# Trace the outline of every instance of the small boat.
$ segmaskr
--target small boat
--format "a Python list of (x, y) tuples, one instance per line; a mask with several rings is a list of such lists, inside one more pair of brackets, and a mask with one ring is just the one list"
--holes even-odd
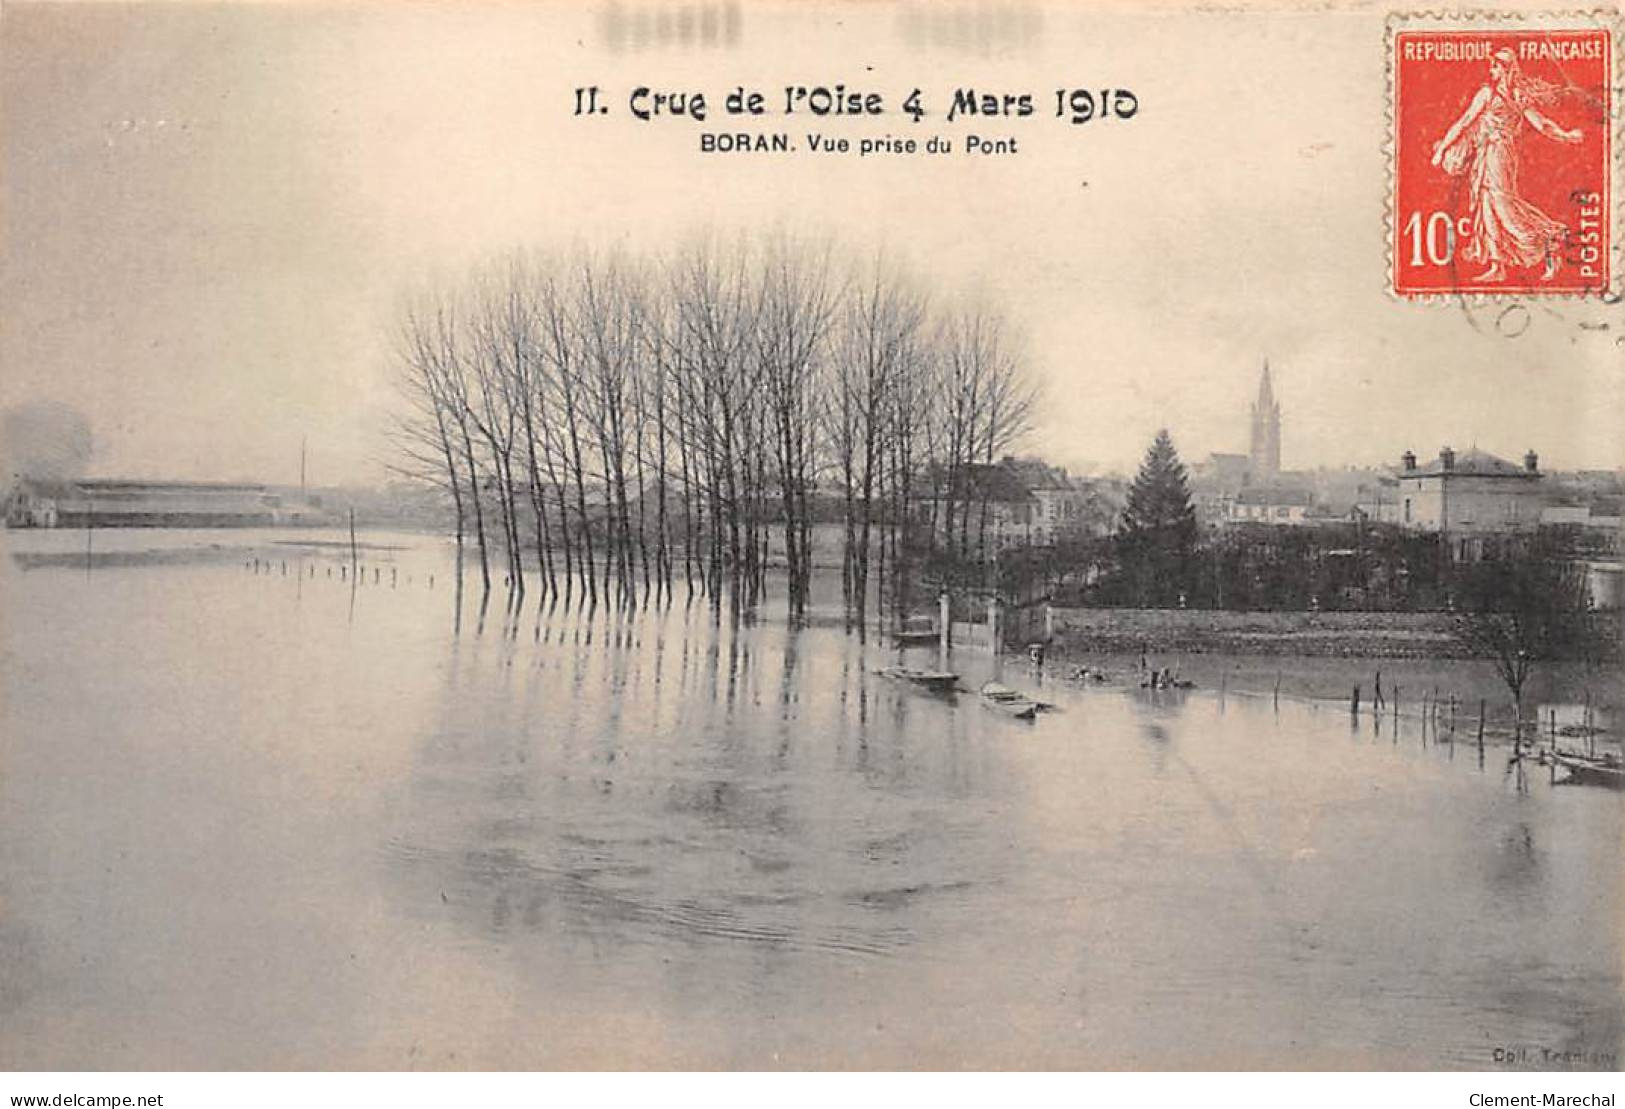
[(1039, 703), (1016, 690), (996, 682), (988, 681), (979, 690), (983, 704), (990, 709), (1016, 719), (1033, 720), (1040, 707)]
[(894, 645), (900, 648), (915, 646), (927, 646), (936, 645), (939, 641), (940, 637), (938, 632), (928, 629), (918, 629), (914, 630), (901, 630), (893, 633)]
[(889, 666), (878, 671), (884, 676), (891, 679), (908, 683), (935, 693), (944, 693), (951, 692), (957, 687), (958, 677), (955, 673), (943, 671), (935, 671), (903, 666)]
[(1611, 755), (1593, 757), (1563, 752), (1554, 752), (1550, 757), (1555, 764), (1567, 771), (1567, 781), (1582, 784), (1600, 785), (1618, 789), (1625, 789), (1625, 767), (1617, 756)]

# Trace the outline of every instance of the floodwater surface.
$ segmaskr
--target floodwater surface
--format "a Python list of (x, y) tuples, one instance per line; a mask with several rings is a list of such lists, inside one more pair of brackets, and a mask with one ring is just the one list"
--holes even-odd
[[(292, 533), (96, 533), (88, 565), (83, 531), (6, 535), (0, 760), (0, 1066), (25, 1069), (536, 1068), (568, 1067), (1617, 1068), (1622, 1033), (1621, 796), (1508, 769), (1506, 753), (1309, 703), (1061, 683), (1006, 659), (998, 676), (1055, 704), (1030, 724), (988, 712), (973, 692), (933, 698), (876, 674), (899, 654), (822, 622), (794, 631), (770, 613), (740, 622), (677, 589), (671, 604), (548, 603), (534, 585), (518, 611), (457, 588), (448, 544), (409, 536), (364, 535), (355, 585), (346, 537)], [(950, 660), (970, 691), (996, 671), (990, 656), (961, 652)]]

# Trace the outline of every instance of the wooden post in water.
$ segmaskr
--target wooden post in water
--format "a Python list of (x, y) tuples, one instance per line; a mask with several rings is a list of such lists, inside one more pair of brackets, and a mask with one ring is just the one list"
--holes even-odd
[(1393, 707), (1393, 716), (1397, 727), (1400, 710), (1400, 705), (1401, 687), (1396, 684), (1394, 688)]
[(1593, 715), (1589, 686), (1584, 692), (1584, 712), (1583, 721), (1587, 742), (1588, 757), (1595, 757), (1595, 749)]
[(1484, 752), (1484, 698), (1480, 697), (1478, 700), (1478, 752), (1481, 756)]
[(351, 555), (351, 565), (353, 570), (357, 561), (357, 546), (355, 528), (355, 514), (352, 506), (349, 510), (349, 532)]
[(1374, 713), (1381, 709), (1385, 704), (1385, 700), (1381, 680), (1380, 668), (1375, 671), (1374, 680), (1374, 688), (1373, 709)]
[(1351, 702), (1351, 715), (1357, 716), (1359, 712), (1361, 691), (1359, 685), (1355, 684), (1353, 688)]
[[(1556, 732), (1555, 707), (1549, 709), (1550, 747), (1549, 757), (1550, 775), (1550, 782), (1555, 785), (1556, 779), (1557, 764), (1556, 757)], [(1537, 717), (1537, 730), (1538, 728), (1538, 715)]]
[(1282, 677), (1282, 672), (1278, 669), (1277, 677), (1274, 684), (1273, 701), (1274, 708), (1278, 713), (1279, 705), (1279, 696)]

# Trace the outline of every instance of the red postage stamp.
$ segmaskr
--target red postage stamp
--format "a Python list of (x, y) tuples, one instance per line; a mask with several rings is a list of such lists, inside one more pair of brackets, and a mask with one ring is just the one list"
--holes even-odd
[(1392, 184), (1390, 225), (1393, 292), (1410, 297), (1450, 294), (1570, 295), (1610, 291), (1614, 275), (1614, 168), (1613, 38), (1607, 27), (1545, 26), (1532, 19), (1477, 29), (1396, 29), (1391, 35)]

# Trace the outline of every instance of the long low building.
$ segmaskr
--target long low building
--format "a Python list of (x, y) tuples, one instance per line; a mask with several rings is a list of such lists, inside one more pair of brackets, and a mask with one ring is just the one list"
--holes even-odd
[(22, 481), (7, 500), (6, 521), (9, 527), (119, 528), (142, 527), (250, 527), (276, 524), (283, 514), (283, 497), (263, 484), (105, 479), (84, 479), (53, 483)]

